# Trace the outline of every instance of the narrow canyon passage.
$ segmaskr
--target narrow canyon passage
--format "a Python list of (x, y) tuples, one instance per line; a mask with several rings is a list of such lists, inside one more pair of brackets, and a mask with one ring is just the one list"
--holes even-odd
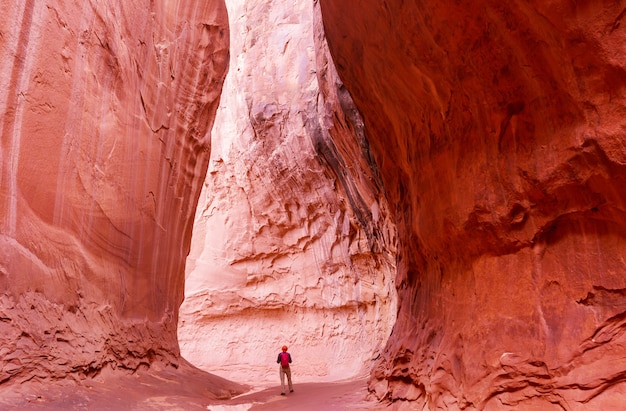
[(253, 386), (278, 385), (276, 354), (284, 344), (294, 356), (294, 381), (309, 389), (306, 406), (315, 407), (315, 393), (329, 392), (324, 404), (341, 407), (368, 389), (380, 410), (610, 410), (623, 408), (626, 397), (626, 139), (626, 1), (601, 1), (309, 0), (132, 0), (0, 0), (0, 264), (0, 407), (4, 410), (201, 410), (267, 401), (257, 409), (271, 409), (273, 399), (295, 400), (265, 390), (240, 397)]
[(246, 384), (277, 384), (276, 355), (285, 343), (294, 357), (294, 379), (299, 382), (332, 381), (366, 375), (386, 342), (395, 319), (395, 233), (377, 180), (375, 164), (370, 164), (360, 144), (363, 123), (340, 82), (327, 49), (318, 7), (311, 2), (240, 0), (226, 0), (231, 36), (230, 65), (212, 133), (209, 168), (196, 215), (185, 278), (185, 298), (180, 311), (178, 337), (182, 356), (201, 369)]

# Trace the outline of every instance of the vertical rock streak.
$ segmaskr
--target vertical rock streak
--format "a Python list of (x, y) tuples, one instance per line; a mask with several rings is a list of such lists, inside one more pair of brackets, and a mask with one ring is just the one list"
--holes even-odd
[(177, 310), (183, 298), (184, 260), (189, 248), (192, 219), (210, 153), (210, 132), (228, 62), (228, 28), (223, 1), (178, 2), (57, 1), (28, 1), (2, 5), (6, 14), (0, 26), (1, 82), (0, 103), (3, 110), (0, 158), (0, 258), (0, 304), (3, 354), (0, 360), (0, 382), (7, 383), (50, 378), (92, 376), (107, 368), (133, 369), (156, 362), (180, 366), (176, 334)]
[(16, 40), (14, 57), (8, 60), (11, 74), (7, 89), (5, 114), (10, 111), (9, 123), (3, 122), (3, 141), (9, 141), (7, 164), (7, 169), (4, 174), (8, 182), (7, 204), (5, 208), (5, 229), (9, 236), (15, 236), (17, 213), (17, 179), (20, 145), (20, 138), (19, 125), (23, 116), (25, 93), (28, 89), (29, 78), (33, 63), (33, 55), (32, 50), (36, 48), (38, 44), (30, 44), (32, 36), (35, 43), (38, 37), (31, 34), (34, 23), (35, 27), (38, 22), (33, 23), (33, 15), (36, 11), (34, 1), (26, 1), (17, 21), (19, 25), (12, 27), (16, 31), (11, 33), (10, 37)]

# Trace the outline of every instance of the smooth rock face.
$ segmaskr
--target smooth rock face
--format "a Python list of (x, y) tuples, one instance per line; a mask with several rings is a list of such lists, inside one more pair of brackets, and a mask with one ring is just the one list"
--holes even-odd
[(210, 132), (228, 63), (229, 36), (226, 10), (222, 1), (183, 2), (51, 1), (3, 1), (0, 28), (0, 209), (0, 383), (94, 376), (105, 368), (137, 370), (158, 362), (176, 367), (187, 364), (180, 360), (176, 336), (177, 312), (183, 297), (184, 261), (188, 252), (196, 203), (209, 162)]
[(398, 320), (369, 384), (379, 397), (395, 400), (396, 408), (418, 409), (619, 409), (624, 402), (626, 301), (625, 225), (626, 165), (624, 87), (626, 80), (624, 11), (621, 2), (514, 1), (510, 2), (406, 1), (365, 2), (320, 0), (327, 39), (341, 77), (363, 116), (369, 141), (399, 233)]
[(391, 222), (375, 165), (371, 160), (361, 120), (349, 96), (338, 79), (325, 42), (318, 6), (306, 1), (227, 0), (231, 36), (231, 63), (212, 136), (211, 158), (204, 191), (200, 198), (186, 274), (186, 297), (180, 311), (179, 338), (182, 356), (197, 366), (236, 381), (250, 383), (278, 383), (276, 358), (282, 344), (287, 344), (294, 360), (292, 367), (295, 382), (345, 379), (369, 369), (388, 337), (395, 320), (395, 228)]

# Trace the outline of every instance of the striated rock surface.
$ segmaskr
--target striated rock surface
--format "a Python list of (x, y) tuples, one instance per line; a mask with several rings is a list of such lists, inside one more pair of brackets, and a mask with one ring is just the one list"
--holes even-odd
[(624, 5), (620, 2), (458, 1), (253, 1), (149, 2), (4, 0), (0, 36), (0, 402), (2, 409), (77, 408), (102, 404), (139, 409), (207, 409), (207, 400), (226, 399), (246, 388), (196, 369), (180, 356), (178, 337), (185, 357), (202, 368), (244, 382), (275, 381), (277, 347), (287, 344), (295, 358), (294, 375), (299, 381), (344, 379), (372, 368), (369, 390), (396, 409), (620, 409), (625, 399), (626, 264), (625, 259), (626, 145)]
[(363, 117), (369, 141), (398, 230), (398, 318), (385, 350), (372, 375), (370, 387), (379, 397), (394, 401), (396, 409), (620, 409), (624, 401), (626, 304), (625, 223), (626, 177), (625, 112), (624, 4), (620, 2), (514, 1), (510, 2), (404, 1), (365, 2), (320, 0), (326, 34), (339, 74)]
[[(222, 1), (185, 2), (51, 1), (2, 1), (3, 18), (0, 24), (0, 285), (0, 383), (5, 387), (18, 383), (75, 380), (96, 376), (104, 370), (144, 371), (154, 365), (193, 372), (179, 356), (176, 334), (178, 308), (183, 298), (184, 262), (189, 248), (194, 212), (209, 158), (210, 132), (228, 63), (228, 31), (226, 10)], [(205, 374), (203, 378), (216, 383), (207, 396), (223, 396), (242, 388)]]
[(361, 120), (344, 86), (339, 81), (325, 42), (318, 6), (306, 1), (227, 0), (231, 33), (231, 63), (212, 136), (211, 158), (204, 190), (198, 208), (186, 276), (186, 297), (180, 311), (179, 338), (183, 357), (204, 369), (241, 382), (277, 382), (276, 357), (282, 345), (287, 344), (294, 359), (293, 372), (295, 382), (345, 379), (367, 370), (387, 339), (395, 318), (395, 229), (390, 219), (375, 163), (371, 159)]

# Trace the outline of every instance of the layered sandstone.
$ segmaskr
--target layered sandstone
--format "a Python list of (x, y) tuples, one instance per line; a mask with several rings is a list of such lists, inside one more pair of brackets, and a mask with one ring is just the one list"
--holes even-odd
[[(16, 383), (84, 379), (114, 369), (132, 372), (156, 368), (186, 368), (186, 362), (180, 359), (176, 336), (178, 308), (183, 299), (184, 263), (189, 248), (196, 203), (209, 161), (210, 133), (228, 63), (229, 36), (226, 10), (222, 1), (183, 2), (49, 1), (2, 1), (3, 18), (0, 24), (0, 222), (0, 382), (6, 387)], [(204, 374), (203, 378), (216, 383), (206, 396), (225, 395), (239, 388)]]
[[(344, 378), (369, 368), (395, 321), (394, 277), (398, 295), (398, 318), (370, 379), (370, 390), (399, 409), (619, 409), (623, 401), (626, 276), (624, 260), (626, 153), (624, 143), (624, 9), (620, 2), (459, 1), (332, 1), (306, 2), (234, 0), (222, 1), (181, 2), (45, 1), (1, 2), (4, 13), (0, 28), (0, 373), (2, 408), (57, 403), (78, 407), (99, 401), (142, 409), (172, 409), (183, 402), (188, 408), (206, 409), (205, 400), (226, 397), (244, 388), (192, 368), (179, 354), (176, 331), (185, 275), (188, 289), (181, 313), (180, 338), (185, 356), (205, 368), (246, 381), (274, 378), (276, 349), (286, 342), (295, 358), (294, 373), (303, 380)], [(228, 17), (233, 28), (231, 70), (212, 135), (212, 128), (228, 61)], [(194, 210), (208, 168), (200, 209)], [(195, 212), (195, 233), (185, 274)], [(77, 380), (86, 391), (74, 392)]]
[(387, 347), (373, 374), (370, 387), (380, 397), (395, 401), (398, 409), (619, 409), (625, 394), (625, 267), (626, 147), (623, 143), (626, 117), (624, 92), (626, 31), (621, 25), (625, 14), (621, 2), (458, 1), (378, 2), (320, 0), (326, 34), (339, 74), (364, 118), (368, 138), (397, 227), (399, 242), (398, 287), (399, 315)]
[(338, 78), (324, 39), (318, 6), (306, 1), (227, 0), (231, 33), (231, 63), (212, 136), (211, 158), (204, 191), (200, 198), (186, 274), (186, 299), (181, 307), (179, 337), (182, 355), (200, 368), (240, 381), (251, 383), (277, 382), (276, 358), (281, 346), (287, 344), (294, 359), (293, 371), (296, 382), (344, 379), (368, 370), (389, 334), (395, 318), (395, 227), (391, 224), (377, 169), (370, 156), (361, 118)]

